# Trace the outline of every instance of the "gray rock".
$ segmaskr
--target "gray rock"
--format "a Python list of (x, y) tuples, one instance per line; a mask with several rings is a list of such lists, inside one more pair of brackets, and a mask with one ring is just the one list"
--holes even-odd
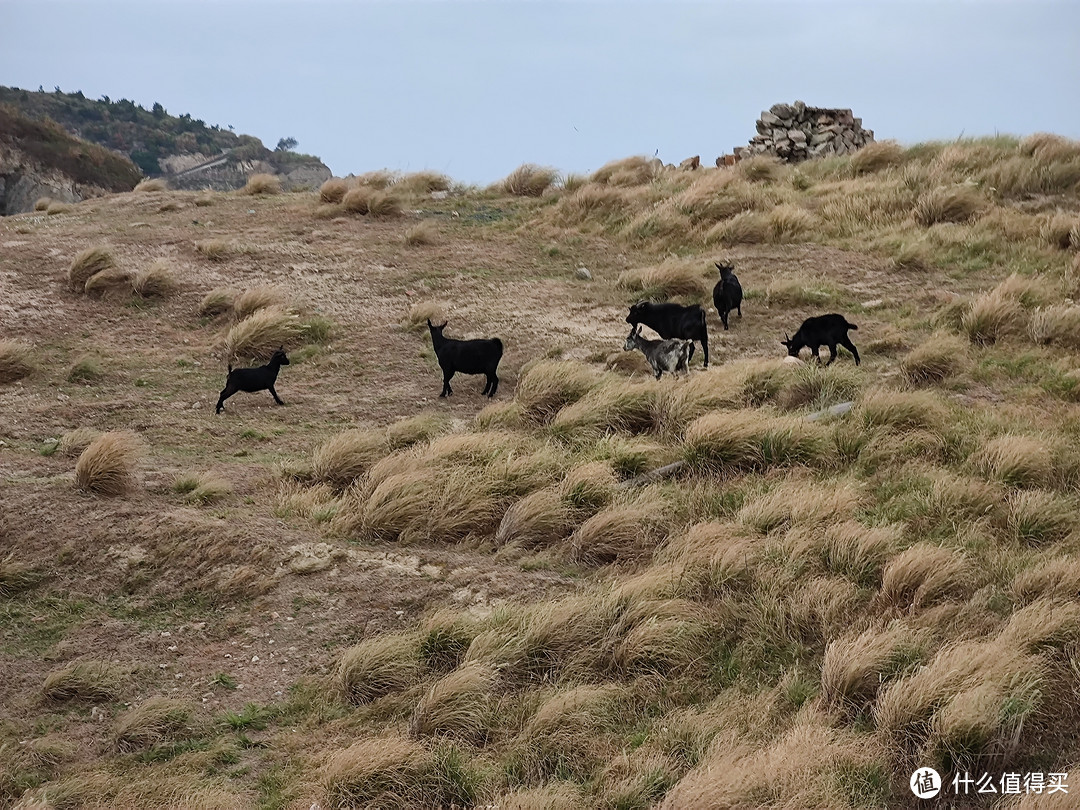
[(584, 266), (579, 266), (574, 271), (575, 278), (585, 281), (592, 280), (592, 273)]
[(779, 117), (770, 112), (765, 111), (761, 113), (760, 122), (767, 127), (772, 127), (778, 125), (780, 120)]

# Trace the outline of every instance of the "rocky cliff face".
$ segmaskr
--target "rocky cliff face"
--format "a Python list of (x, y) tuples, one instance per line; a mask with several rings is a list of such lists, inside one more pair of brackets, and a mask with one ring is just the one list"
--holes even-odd
[(32, 211), (37, 200), (45, 196), (57, 201), (72, 203), (107, 193), (106, 189), (90, 184), (79, 183), (60, 171), (46, 167), (12, 146), (0, 144), (0, 217)]
[(283, 189), (302, 188), (317, 188), (333, 175), (331, 170), (320, 162), (302, 162), (290, 167), (287, 162), (277, 165), (267, 160), (237, 160), (227, 154), (214, 156), (197, 154), (175, 155), (159, 160), (163, 177), (171, 188), (191, 190), (211, 189), (219, 191), (227, 191), (242, 188), (251, 175), (261, 173), (273, 174), (280, 177)]

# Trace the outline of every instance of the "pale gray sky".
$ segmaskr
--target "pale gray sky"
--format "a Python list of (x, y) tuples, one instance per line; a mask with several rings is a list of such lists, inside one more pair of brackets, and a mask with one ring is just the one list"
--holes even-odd
[(525, 161), (583, 173), (619, 156), (656, 153), (670, 163), (698, 153), (705, 163), (751, 138), (759, 112), (779, 101), (849, 107), (881, 138), (908, 142), (1002, 133), (1054, 132), (1080, 138), (1080, 2), (1075, 0), (995, 2), (970, 0), (760, 0), (756, 2), (545, 2), (538, 0), (339, 2), (328, 0), (137, 0), (0, 0), (0, 84), (132, 99), (148, 108), (157, 100), (170, 110), (258, 136), (272, 148), (283, 135), (298, 138), (300, 150), (319, 155), (337, 175), (387, 168), (409, 171), (433, 169), (470, 184), (496, 181)]

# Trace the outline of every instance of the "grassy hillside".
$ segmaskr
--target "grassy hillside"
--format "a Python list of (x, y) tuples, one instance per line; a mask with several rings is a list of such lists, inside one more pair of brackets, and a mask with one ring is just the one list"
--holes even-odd
[(187, 153), (200, 153), (213, 156), (225, 151), (236, 161), (267, 160), (283, 173), (303, 163), (319, 163), (318, 158), (285, 150), (270, 151), (256, 138), (211, 125), (186, 113), (179, 116), (170, 115), (161, 103), (155, 103), (149, 111), (128, 99), (112, 100), (107, 97), (97, 100), (86, 98), (81, 91), (73, 93), (32, 91), (0, 86), (0, 104), (10, 105), (33, 119), (57, 122), (65, 129), (83, 139), (129, 156), (144, 175), (153, 177), (163, 174), (159, 160), (168, 156)]
[(55, 123), (32, 120), (11, 107), (0, 104), (0, 141), (21, 151), (44, 167), (62, 172), (77, 183), (95, 186), (114, 192), (131, 190), (140, 179), (140, 173), (130, 161), (99, 146), (74, 138)]
[[(81, 203), (57, 217), (17, 216), (0, 223), (8, 306), (0, 311), (0, 393), (13, 419), (1, 429), (0, 467), (9, 517), (0, 528), (0, 697), (0, 804), (75, 807), (914, 808), (907, 780), (917, 765), (952, 774), (1079, 772), (1080, 547), (1080, 386), (1080, 143), (1039, 135), (903, 147), (882, 142), (856, 155), (789, 167), (758, 159), (730, 169), (657, 173), (644, 158), (617, 161), (584, 178), (526, 166), (492, 189), (459, 189), (439, 175), (370, 175), (309, 193), (215, 194), (147, 190)], [(627, 305), (646, 295), (707, 302), (718, 259), (734, 262), (747, 298), (727, 333), (710, 311), (712, 367), (683, 380), (652, 380), (639, 357), (621, 352)], [(500, 336), (506, 345), (499, 396), (488, 403), (479, 378), (455, 378), (455, 396), (440, 401), (441, 380), (424, 322), (447, 317), (449, 337)], [(830, 367), (785, 362), (779, 341), (808, 315), (833, 311), (858, 324), (859, 368), (845, 353)], [(258, 360), (283, 343), (291, 355), (276, 384), (286, 408), (265, 393), (235, 396), (214, 416), (228, 358)], [(996, 807), (1069, 807), (1069, 795), (1000, 796)], [(810, 413), (850, 400), (849, 414), (811, 421)], [(675, 476), (642, 482), (638, 475), (683, 460)], [(992, 806), (976, 794), (954, 806)]]

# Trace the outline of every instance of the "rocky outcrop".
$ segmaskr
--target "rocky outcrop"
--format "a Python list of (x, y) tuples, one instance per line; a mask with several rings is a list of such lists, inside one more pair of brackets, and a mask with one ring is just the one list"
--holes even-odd
[(37, 200), (46, 197), (62, 202), (73, 203), (89, 197), (99, 196), (107, 192), (99, 187), (77, 183), (60, 172), (41, 165), (19, 150), (9, 146), (0, 145), (0, 217), (32, 211)]
[(292, 165), (286, 164), (279, 166), (268, 160), (237, 160), (227, 152), (214, 156), (196, 153), (170, 156), (159, 161), (163, 172), (162, 176), (171, 188), (191, 190), (210, 189), (220, 191), (227, 191), (242, 188), (251, 175), (263, 173), (276, 175), (280, 178), (283, 189), (306, 188), (315, 189), (333, 176), (331, 170), (320, 162), (305, 161)]
[(786, 162), (797, 162), (833, 154), (840, 155), (852, 153), (874, 140), (873, 130), (863, 129), (861, 118), (854, 117), (850, 109), (810, 107), (800, 100), (792, 104), (776, 104), (762, 114), (756, 124), (757, 133), (746, 147), (736, 147), (730, 162), (723, 156), (717, 160), (717, 166), (760, 154), (771, 154)]

